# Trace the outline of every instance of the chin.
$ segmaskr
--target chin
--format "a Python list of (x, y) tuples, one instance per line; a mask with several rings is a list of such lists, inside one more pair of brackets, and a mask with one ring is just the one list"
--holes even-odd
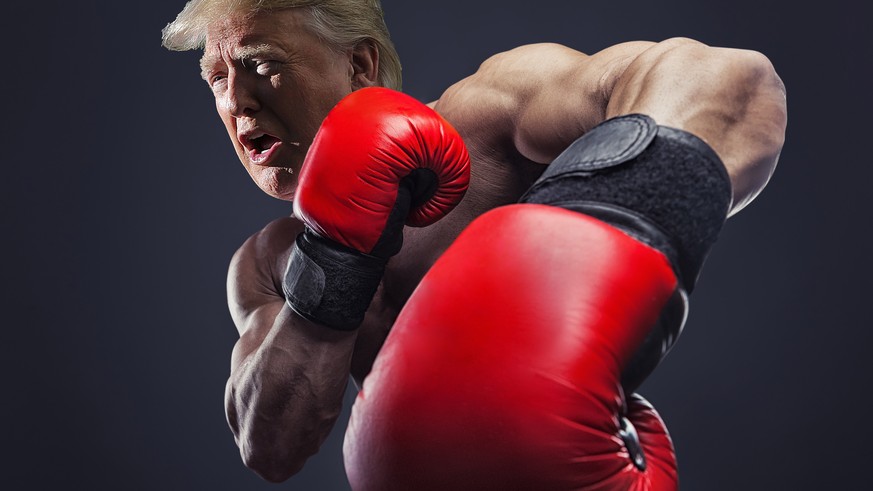
[(278, 167), (270, 167), (258, 170), (252, 177), (260, 189), (269, 195), (275, 198), (286, 201), (293, 201), (297, 183), (297, 177), (290, 168)]

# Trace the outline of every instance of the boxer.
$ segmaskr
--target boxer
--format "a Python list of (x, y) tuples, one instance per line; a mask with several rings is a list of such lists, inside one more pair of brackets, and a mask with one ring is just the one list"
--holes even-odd
[[(375, 95), (374, 86), (400, 90), (400, 66), (376, 0), (266, 1), (193, 0), (164, 31), (164, 45), (172, 49), (204, 49), (200, 68), (238, 156), (257, 186), (272, 196), (294, 202), (294, 215), (272, 221), (244, 243), (230, 261), (227, 299), (239, 333), (226, 392), (226, 414), (245, 464), (269, 481), (283, 481), (298, 471), (324, 440), (339, 414), (348, 376), (362, 387), (345, 446), (350, 482), (363, 489), (412, 480), (394, 464), (409, 465), (437, 483), (483, 483), (496, 468), (519, 486), (539, 489), (588, 486), (592, 489), (626, 489), (628, 476), (658, 482), (652, 489), (675, 488), (675, 464), (666, 431), (654, 411), (632, 393), (674, 341), (684, 319), (685, 300), (723, 220), (751, 202), (769, 181), (784, 140), (786, 105), (783, 85), (766, 56), (752, 51), (711, 47), (689, 39), (622, 43), (589, 55), (558, 44), (527, 45), (488, 58), (475, 73), (451, 86), (436, 100), (409, 113)], [(554, 440), (556, 418), (579, 428), (597, 428), (602, 437)], [(567, 370), (540, 371), (550, 355), (545, 345), (568, 346)], [(391, 420), (407, 431), (435, 413), (443, 418), (400, 440), (391, 440)], [(462, 199), (464, 156), (456, 148), (462, 139), (469, 157), (469, 183)], [(701, 220), (686, 220), (683, 212), (706, 204)], [(525, 383), (494, 378), (507, 366)], [(352, 170), (391, 178), (359, 179), (345, 174)], [(505, 401), (539, 401), (514, 412)], [(402, 372), (404, 353), (422, 356)], [(422, 359), (434, 361), (432, 378), (420, 368)], [(577, 400), (555, 387), (580, 387)], [(496, 437), (494, 428), (504, 422), (509, 440)], [(583, 349), (572, 339), (601, 339)], [(431, 307), (456, 299), (456, 310)], [(552, 481), (540, 471), (561, 468)], [(356, 123), (365, 114), (382, 122)], [(503, 285), (492, 293), (475, 285)], [(431, 449), (423, 437), (440, 435)], [(623, 264), (640, 264), (630, 276)]]

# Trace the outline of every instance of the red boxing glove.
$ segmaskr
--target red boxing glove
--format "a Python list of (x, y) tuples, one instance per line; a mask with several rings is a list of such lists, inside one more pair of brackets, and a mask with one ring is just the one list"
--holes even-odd
[(648, 403), (635, 396), (626, 401), (620, 383), (622, 373), (678, 285), (666, 256), (607, 224), (580, 213), (544, 205), (524, 204), (497, 208), (474, 221), (430, 270), (402, 311), (356, 401), (344, 445), (345, 463), (351, 485), (355, 491), (536, 489), (551, 490), (677, 490), (677, 473), (673, 446), (662, 421)]
[(365, 88), (354, 92), (339, 102), (325, 118), (304, 161), (294, 202), (295, 215), (320, 236), (367, 254), (374, 252), (389, 224), (389, 218), (398, 203), (398, 193), (409, 192), (411, 200), (408, 213), (404, 210), (397, 211), (401, 223), (419, 227), (431, 224), (449, 212), (462, 199), (469, 181), (469, 156), (461, 137), (442, 117), (430, 108), (408, 95), (387, 88)]
[(441, 218), (461, 201), (469, 181), (469, 156), (460, 136), (440, 115), (412, 97), (386, 88), (366, 88), (354, 92), (339, 102), (325, 118), (308, 152), (301, 171), (294, 201), (295, 214), (308, 227), (297, 239), (286, 271), (283, 287), (288, 305), (301, 316), (331, 328), (352, 331), (360, 325), (381, 279), (387, 260), (401, 249), (403, 225), (426, 226)]

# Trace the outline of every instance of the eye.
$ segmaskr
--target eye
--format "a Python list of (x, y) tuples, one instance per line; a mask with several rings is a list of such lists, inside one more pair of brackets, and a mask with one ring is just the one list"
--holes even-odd
[(257, 74), (264, 76), (270, 76), (276, 73), (278, 66), (278, 62), (270, 60), (256, 60), (252, 62), (252, 64)]
[(207, 80), (208, 84), (213, 90), (219, 87), (220, 84), (223, 84), (226, 79), (226, 75), (222, 73), (217, 73), (209, 76)]

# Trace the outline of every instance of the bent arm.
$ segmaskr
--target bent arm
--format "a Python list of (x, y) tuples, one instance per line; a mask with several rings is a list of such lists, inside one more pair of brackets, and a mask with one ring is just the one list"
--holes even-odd
[(275, 243), (275, 236), (280, 234), (293, 238), (298, 225), (288, 218), (270, 225), (247, 241), (233, 257), (228, 276), (228, 296), (231, 313), (240, 333), (240, 338), (233, 350), (230, 376), (226, 388), (225, 400), (227, 418), (245, 464), (265, 479), (274, 482), (282, 482), (300, 470), (308, 457), (315, 453), (328, 435), (340, 412), (356, 337), (356, 332), (342, 332), (317, 325), (298, 316), (285, 303), (275, 284), (273, 271), (282, 271), (285, 265), (269, 259), (282, 255)]
[[(520, 152), (535, 162), (548, 163), (577, 138), (605, 119), (626, 114), (642, 113), (652, 117), (657, 123), (693, 133), (711, 146), (721, 158), (731, 179), (733, 197), (731, 215), (747, 205), (764, 187), (774, 171), (784, 140), (787, 117), (784, 86), (767, 57), (755, 51), (710, 47), (690, 39), (676, 38), (657, 43), (637, 42), (619, 44), (590, 56), (562, 46), (549, 44), (525, 46), (497, 56), (481, 67), (482, 76), (499, 83), (514, 104), (514, 142)], [(524, 77), (506, 77), (507, 70), (528, 74)], [(515, 81), (497, 82), (508, 78)]]

